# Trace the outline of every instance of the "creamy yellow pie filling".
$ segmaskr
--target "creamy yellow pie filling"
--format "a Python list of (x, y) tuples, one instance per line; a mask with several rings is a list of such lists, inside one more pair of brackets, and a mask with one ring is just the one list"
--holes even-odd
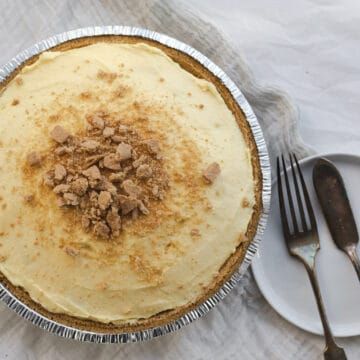
[[(33, 300), (49, 311), (104, 322), (122, 323), (150, 317), (166, 310), (173, 309), (195, 301), (211, 284), (221, 267), (245, 237), (246, 230), (253, 214), (255, 202), (255, 183), (250, 152), (242, 132), (233, 115), (212, 83), (197, 78), (182, 68), (162, 51), (146, 44), (98, 43), (65, 51), (42, 53), (36, 62), (23, 68), (0, 94), (0, 270), (13, 285), (23, 287)], [(73, 134), (81, 132), (86, 126), (86, 115), (97, 111), (106, 111), (113, 118), (130, 125), (147, 135), (155, 136), (160, 142), (164, 168), (169, 179), (169, 186), (163, 200), (153, 204), (150, 212), (127, 224), (116, 239), (107, 240), (96, 238), (92, 232), (85, 232), (80, 225), (78, 214), (59, 208), (52, 190), (43, 185), (43, 175), (47, 168), (47, 154), (54, 147), (49, 133), (58, 124)], [(26, 155), (32, 151), (38, 151), (45, 157), (43, 166), (29, 171), (26, 165)], [(221, 171), (212, 184), (207, 184), (202, 175), (204, 169), (213, 162), (219, 163)], [(24, 200), (30, 194), (34, 194), (34, 201), (30, 203)]]

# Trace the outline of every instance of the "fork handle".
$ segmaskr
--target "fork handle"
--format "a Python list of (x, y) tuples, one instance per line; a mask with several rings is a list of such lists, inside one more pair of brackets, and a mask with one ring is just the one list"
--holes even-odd
[(326, 342), (326, 347), (324, 353), (324, 358), (328, 360), (346, 360), (347, 358), (345, 353), (343, 349), (337, 345), (335, 341), (330, 328), (320, 290), (317, 279), (316, 273), (314, 268), (306, 264), (306, 267), (310, 280), (315, 296), (322, 324), (324, 330), (324, 334)]

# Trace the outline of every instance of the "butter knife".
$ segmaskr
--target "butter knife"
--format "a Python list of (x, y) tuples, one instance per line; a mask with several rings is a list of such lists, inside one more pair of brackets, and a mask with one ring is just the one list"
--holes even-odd
[(333, 163), (324, 158), (320, 158), (315, 164), (313, 170), (313, 181), (316, 193), (322, 209), (331, 234), (334, 241), (338, 248), (346, 253), (350, 259), (354, 267), (360, 282), (360, 261), (356, 249), (359, 237), (355, 221), (342, 177), (340, 173)]

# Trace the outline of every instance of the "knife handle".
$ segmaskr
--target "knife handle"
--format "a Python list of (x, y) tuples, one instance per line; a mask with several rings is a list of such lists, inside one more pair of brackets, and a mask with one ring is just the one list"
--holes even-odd
[(355, 220), (350, 203), (341, 174), (334, 164), (324, 158), (319, 158), (315, 164), (313, 170), (313, 181), (316, 193), (329, 229), (333, 240), (339, 249), (346, 253), (350, 259), (360, 281), (360, 261), (356, 250), (356, 246), (359, 240), (359, 237)]

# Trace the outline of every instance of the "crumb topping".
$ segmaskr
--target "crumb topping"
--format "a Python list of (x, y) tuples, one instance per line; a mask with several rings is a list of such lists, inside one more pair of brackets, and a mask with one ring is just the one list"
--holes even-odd
[(247, 208), (250, 207), (250, 203), (248, 199), (247, 198), (243, 198), (242, 203), (243, 204), (241, 204), (243, 208)]
[(34, 194), (26, 194), (28, 195), (24, 195), (24, 201), (27, 203), (31, 203), (33, 202), (35, 198)]
[(50, 133), (50, 135), (52, 138), (52, 139), (61, 144), (67, 141), (70, 135), (64, 128), (59, 125), (58, 125), (54, 127)]
[(19, 86), (23, 85), (23, 79), (21, 77), (17, 77), (15, 80), (16, 84)]
[(42, 162), (42, 158), (40, 154), (38, 152), (34, 151), (28, 153), (27, 158), (27, 163), (31, 166), (33, 167), (40, 166)]
[(205, 181), (209, 184), (212, 184), (215, 180), (220, 174), (221, 170), (219, 164), (215, 162), (212, 162), (203, 172), (203, 177)]
[(195, 228), (193, 228), (192, 230), (191, 228), (190, 235), (193, 237), (199, 237), (201, 235), (199, 229)]
[[(70, 208), (79, 213), (81, 219), (79, 223), (85, 231), (92, 231), (98, 238), (109, 239), (119, 235), (125, 217), (130, 221), (134, 221), (141, 216), (146, 216), (150, 214), (149, 204), (153, 201), (159, 201), (163, 199), (168, 185), (168, 179), (163, 167), (163, 161), (159, 141), (153, 138), (145, 139), (135, 130), (107, 117), (106, 113), (98, 112), (86, 116), (87, 124), (86, 130), (78, 134), (71, 134), (60, 125), (56, 125), (49, 133), (55, 147), (52, 153), (52, 165), (43, 175), (43, 184), (49, 187), (57, 196), (57, 205), (62, 208)], [(36, 152), (30, 152), (27, 157), (28, 165), (33, 166), (41, 166), (42, 157)]]

